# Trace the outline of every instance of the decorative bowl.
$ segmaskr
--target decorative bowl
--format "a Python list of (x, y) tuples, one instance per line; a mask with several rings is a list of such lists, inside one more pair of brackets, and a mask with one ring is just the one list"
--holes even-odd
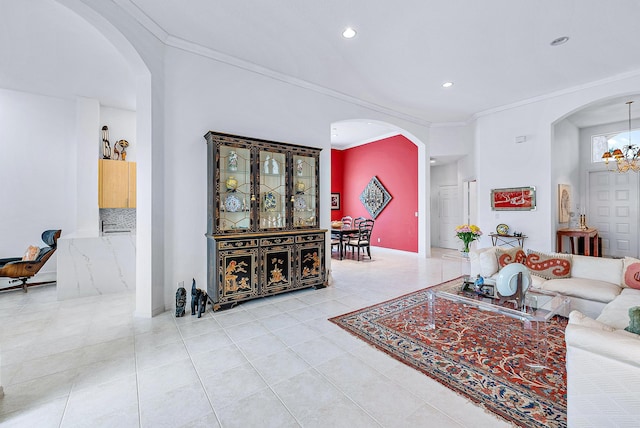
[(342, 228), (343, 224), (343, 222), (341, 221), (333, 221), (331, 224), (332, 228)]

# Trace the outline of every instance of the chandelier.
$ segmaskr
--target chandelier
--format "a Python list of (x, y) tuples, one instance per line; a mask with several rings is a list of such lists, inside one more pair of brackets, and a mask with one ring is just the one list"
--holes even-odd
[[(640, 171), (640, 149), (638, 146), (631, 144), (631, 105), (634, 101), (629, 101), (625, 103), (628, 105), (628, 144), (624, 145), (622, 148), (612, 149), (604, 153), (602, 157), (608, 169), (615, 172), (624, 173), (630, 171), (630, 170), (636, 172)], [(609, 167), (609, 160), (614, 160), (615, 162)]]

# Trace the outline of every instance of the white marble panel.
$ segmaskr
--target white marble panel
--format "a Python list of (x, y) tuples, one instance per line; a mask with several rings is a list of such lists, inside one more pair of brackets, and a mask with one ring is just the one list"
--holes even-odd
[(62, 237), (58, 240), (57, 259), (57, 296), (58, 300), (115, 293), (131, 293), (135, 291), (135, 235), (127, 233), (121, 234), (110, 234), (102, 236), (74, 236)]

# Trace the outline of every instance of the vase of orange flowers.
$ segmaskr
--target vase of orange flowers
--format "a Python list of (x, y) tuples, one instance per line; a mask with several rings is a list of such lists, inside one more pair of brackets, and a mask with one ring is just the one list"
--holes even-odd
[(474, 241), (479, 239), (482, 233), (479, 227), (475, 225), (463, 224), (464, 225), (457, 226), (455, 230), (456, 236), (463, 241), (464, 247), (462, 251), (464, 253), (468, 253), (470, 243)]

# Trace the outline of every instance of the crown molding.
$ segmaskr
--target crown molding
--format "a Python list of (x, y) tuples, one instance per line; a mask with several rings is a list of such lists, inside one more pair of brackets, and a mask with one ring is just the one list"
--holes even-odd
[(561, 96), (604, 85), (635, 77), (640, 76), (640, 70), (633, 71), (619, 74), (602, 79), (571, 87), (546, 94), (522, 100), (517, 102), (496, 107), (476, 113), (470, 118), (469, 122), (476, 120), (481, 117), (523, 106), (555, 98)]
[(130, 0), (114, 0), (112, 1), (138, 22), (154, 36), (160, 41), (166, 44), (166, 40), (170, 35), (158, 24), (145, 13), (134, 3)]
[(185, 40), (175, 36), (169, 35), (164, 43), (169, 46), (240, 68), (261, 75), (312, 91), (359, 106), (400, 119), (426, 127), (430, 126), (431, 122), (373, 103), (334, 90), (300, 79), (290, 76), (236, 57), (226, 54), (190, 41)]

